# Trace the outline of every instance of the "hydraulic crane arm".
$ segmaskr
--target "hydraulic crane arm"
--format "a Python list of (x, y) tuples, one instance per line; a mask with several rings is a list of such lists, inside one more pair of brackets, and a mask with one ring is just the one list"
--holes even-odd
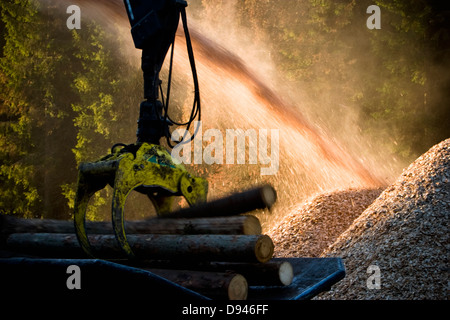
[[(196, 114), (200, 115), (200, 101), (198, 91), (198, 86), (194, 60), (187, 27), (185, 9), (187, 2), (182, 0), (154, 0), (150, 1), (138, 0), (126, 0), (124, 1), (131, 27), (131, 32), (136, 49), (142, 49), (142, 68), (144, 79), (144, 97), (146, 100), (141, 103), (137, 134), (138, 142), (146, 142), (158, 144), (161, 137), (165, 136), (168, 138), (169, 133), (168, 126), (174, 124), (168, 116), (168, 106), (163, 104), (159, 99), (159, 87), (161, 83), (159, 76), (164, 60), (171, 45), (173, 50), (175, 35), (181, 15), (183, 22), (187, 43), (189, 55), (193, 73), (195, 90), (195, 98), (194, 107), (198, 108)], [(190, 126), (193, 119), (191, 118), (186, 125)], [(170, 75), (168, 86), (170, 89)], [(167, 95), (166, 102), (170, 98)]]
[(112, 147), (111, 153), (93, 163), (81, 163), (79, 167), (77, 194), (75, 200), (74, 216), (75, 228), (79, 242), (86, 253), (93, 256), (85, 226), (85, 218), (89, 199), (108, 184), (114, 188), (112, 204), (112, 220), (115, 236), (120, 246), (129, 257), (134, 256), (126, 236), (124, 226), (124, 207), (128, 194), (133, 190), (147, 195), (152, 202), (158, 215), (170, 214), (174, 196), (183, 196), (189, 205), (206, 202), (208, 184), (205, 179), (189, 174), (183, 165), (176, 163), (166, 149), (159, 144), (161, 138), (165, 136), (170, 147), (169, 134), (169, 125), (178, 123), (172, 121), (168, 115), (168, 106), (172, 61), (169, 73), (168, 92), (164, 105), (158, 96), (161, 81), (159, 75), (168, 50), (172, 46), (172, 59), (175, 35), (181, 16), (185, 33), (188, 52), (194, 79), (195, 93), (194, 107), (188, 122), (180, 125), (189, 125), (196, 117), (200, 117), (200, 103), (198, 85), (192, 49), (187, 28), (185, 8), (187, 3), (181, 0), (124, 0), (131, 26), (131, 32), (136, 48), (142, 49), (142, 68), (144, 79), (144, 100), (140, 106), (137, 135), (137, 143), (128, 145), (118, 143)]

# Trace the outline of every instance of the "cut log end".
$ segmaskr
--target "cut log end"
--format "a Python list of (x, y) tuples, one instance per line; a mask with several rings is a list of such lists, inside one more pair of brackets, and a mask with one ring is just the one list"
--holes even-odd
[(200, 293), (213, 299), (224, 300), (246, 300), (248, 293), (248, 283), (246, 279), (243, 275), (234, 273), (220, 273), (186, 270), (153, 269), (147, 269), (147, 270), (182, 286)]
[(293, 268), (291, 264), (291, 263), (285, 261), (285, 262), (282, 263), (279, 269), (279, 278), (281, 283), (286, 286), (290, 285), (292, 283), (294, 275)]
[(260, 189), (261, 197), (265, 205), (270, 209), (275, 203), (277, 199), (277, 195), (275, 190), (272, 186), (268, 185), (265, 185)]
[(229, 300), (245, 300), (247, 299), (248, 291), (248, 284), (244, 276), (240, 275), (241, 274), (236, 274), (232, 279), (229, 284), (228, 289), (228, 296)]
[(260, 222), (258, 218), (252, 215), (247, 215), (249, 216), (245, 216), (246, 218), (243, 224), (243, 230), (242, 234), (247, 235), (258, 235), (262, 233), (262, 228)]
[(258, 261), (264, 263), (268, 261), (272, 258), (274, 251), (274, 245), (272, 240), (269, 236), (265, 235), (261, 235), (258, 239), (255, 246), (255, 255)]

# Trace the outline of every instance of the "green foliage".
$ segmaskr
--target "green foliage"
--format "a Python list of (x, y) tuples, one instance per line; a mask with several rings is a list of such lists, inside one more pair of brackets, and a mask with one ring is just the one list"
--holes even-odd
[[(82, 161), (96, 160), (108, 152), (109, 147), (125, 137), (134, 138), (137, 112), (129, 112), (130, 105), (136, 111), (141, 96), (140, 71), (124, 63), (123, 53), (117, 49), (121, 42), (111, 34), (106, 32), (98, 24), (86, 23), (81, 30), (67, 30), (66, 25), (66, 7), (58, 1), (51, 0), (44, 2), (8, 0), (0, 3), (2, 25), (5, 30), (2, 34), (3, 52), (0, 62), (0, 80), (2, 89), (0, 93), (0, 147), (0, 212), (28, 217), (69, 218), (72, 213), (78, 164)], [(105, 206), (107, 190), (93, 198), (89, 219), (99, 219), (99, 209)]]
[(113, 109), (114, 102), (113, 95), (117, 89), (119, 82), (112, 80), (114, 75), (117, 71), (114, 67), (112, 61), (111, 54), (102, 43), (106, 34), (97, 26), (93, 26), (91, 33), (73, 31), (73, 37), (74, 55), (81, 63), (81, 67), (74, 75), (72, 86), (73, 90), (81, 97), (77, 103), (72, 104), (72, 108), (75, 113), (74, 124), (77, 129), (77, 144), (73, 150), (77, 163), (83, 161), (92, 160), (107, 152), (104, 142), (109, 140), (111, 130), (114, 129), (114, 125), (117, 120), (116, 110)]
[[(30, 76), (34, 70), (30, 66), (28, 62), (30, 54), (28, 47), (37, 46), (40, 37), (30, 37), (26, 32), (26, 26), (38, 28), (40, 23), (36, 16), (37, 10), (35, 6), (29, 3), (20, 1), (5, 1), (0, 4), (1, 15), (4, 26), (4, 42), (3, 55), (0, 60), (0, 84), (2, 89), (0, 93), (1, 113), (0, 131), (1, 129), (0, 144), (0, 209), (2, 213), (20, 214), (26, 216), (33, 216), (34, 210), (40, 206), (40, 201), (34, 179), (33, 173), (35, 166), (30, 158), (30, 152), (35, 146), (32, 139), (32, 109), (37, 97), (33, 97), (33, 83), (35, 79)], [(32, 97), (34, 101), (30, 101), (28, 97)]]

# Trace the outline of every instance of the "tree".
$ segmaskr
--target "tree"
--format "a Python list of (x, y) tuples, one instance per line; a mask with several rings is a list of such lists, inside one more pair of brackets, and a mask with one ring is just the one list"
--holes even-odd
[[(2, 38), (4, 43), (0, 66), (1, 138), (0, 165), (0, 199), (2, 213), (51, 218), (69, 218), (72, 213), (70, 207), (77, 175), (77, 166), (80, 161), (93, 161), (104, 155), (113, 143), (134, 137), (138, 108), (142, 90), (139, 86), (140, 71), (128, 65), (121, 51), (112, 49), (120, 47), (120, 41), (105, 33), (99, 25), (87, 23), (83, 30), (68, 30), (66, 26), (66, 8), (58, 1), (48, 1), (43, 4), (35, 1), (17, 1), (9, 0), (0, 4), (5, 32)], [(96, 219), (94, 210), (90, 218)], [(96, 204), (106, 201), (99, 198)]]
[[(0, 170), (0, 201), (2, 213), (20, 214), (26, 216), (33, 216), (35, 211), (43, 206), (38, 193), (38, 186), (33, 174), (35, 167), (30, 151), (36, 148), (35, 141), (32, 136), (33, 129), (32, 122), (32, 115), (34, 111), (34, 105), (41, 96), (31, 94), (36, 93), (33, 86), (38, 79), (32, 76), (34, 69), (29, 63), (30, 49), (40, 41), (38, 36), (34, 37), (28, 34), (29, 28), (42, 29), (42, 24), (37, 17), (37, 7), (29, 2), (11, 1), (5, 1), (0, 4), (2, 20), (4, 26), (3, 41), (4, 45), (0, 62), (1, 87), (0, 98), (1, 103)], [(33, 97), (33, 101), (27, 100), (28, 96)]]
[(367, 8), (374, 3), (367, 1), (341, 0), (337, 1), (321, 0), (270, 2), (248, 0), (240, 2), (241, 23), (254, 29), (256, 34), (265, 33), (271, 48), (274, 59), (287, 80), (304, 89), (313, 102), (312, 117), (318, 121), (323, 122), (336, 137), (342, 132), (344, 143), (346, 139), (343, 123), (350, 114), (357, 114), (359, 127), (366, 139), (370, 140), (382, 150), (395, 156), (403, 162), (410, 162), (434, 144), (450, 136), (448, 122), (450, 113), (448, 91), (450, 85), (448, 73), (449, 35), (448, 3), (436, 1), (374, 1), (381, 8), (381, 29), (369, 30), (366, 26)]

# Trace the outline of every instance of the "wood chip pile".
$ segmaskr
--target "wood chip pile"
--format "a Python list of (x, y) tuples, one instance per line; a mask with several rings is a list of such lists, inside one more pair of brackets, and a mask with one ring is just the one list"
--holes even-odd
[(337, 239), (339, 235), (347, 229), (352, 223), (381, 193), (383, 189), (349, 189), (347, 190), (339, 190), (319, 195), (294, 208), (290, 214), (284, 217), (282, 221), (276, 226), (268, 231), (267, 233), (272, 239), (275, 245), (275, 251), (274, 256), (279, 257), (319, 257), (322, 252)]
[[(298, 256), (313, 255), (343, 257), (347, 276), (328, 291), (315, 298), (318, 299), (449, 299), (449, 273), (448, 253), (450, 248), (448, 225), (450, 214), (450, 138), (432, 148), (410, 165), (392, 185), (387, 188), (370, 205), (371, 197), (376, 197), (376, 190), (353, 190), (322, 195), (309, 202), (294, 212), (269, 233), (277, 247), (281, 249), (274, 253), (278, 256)], [(329, 247), (328, 244), (339, 231), (339, 227), (345, 229)], [(374, 276), (378, 277), (379, 289), (375, 284)], [(380, 271), (376, 275), (375, 269)]]

